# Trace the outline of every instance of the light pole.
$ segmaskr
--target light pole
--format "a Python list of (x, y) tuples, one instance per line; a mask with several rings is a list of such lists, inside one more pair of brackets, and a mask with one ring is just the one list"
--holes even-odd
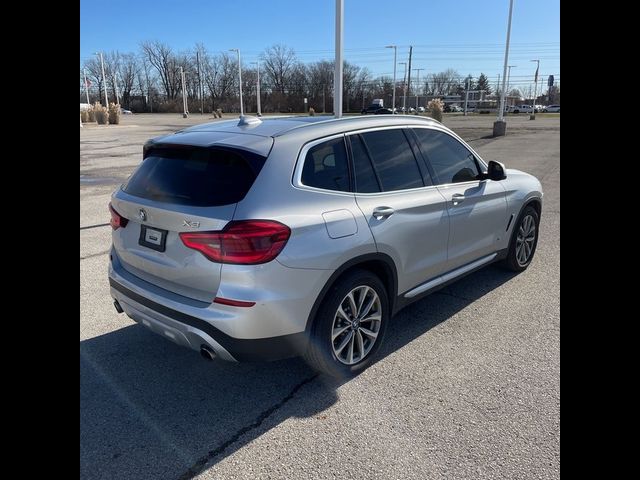
[(86, 70), (87, 69), (83, 68), (83, 73), (85, 88), (87, 103), (89, 106), (90, 102), (88, 89), (88, 85), (86, 75)]
[(228, 51), (232, 51), (237, 52), (238, 62), (239, 87), (240, 101), (240, 117), (244, 116), (243, 115), (243, 104), (242, 87), (241, 66), (241, 61), (240, 50), (238, 49), (231, 49)]
[(256, 86), (257, 106), (257, 116), (260, 117), (261, 115), (261, 104), (260, 83), (260, 66), (259, 62), (251, 62), (251, 64), (255, 64), (257, 67), (257, 82)]
[(539, 68), (539, 64), (540, 60), (538, 59), (534, 59), (536, 60), (529, 60), (532, 62), (537, 62), (537, 66), (534, 79), (534, 94), (532, 104), (532, 108), (533, 106), (532, 112), (529, 118), (531, 120), (535, 120), (535, 102), (537, 94), (537, 83)]
[(404, 65), (405, 69), (404, 68), (403, 87), (403, 114), (406, 113), (406, 81), (407, 63), (405, 62), (399, 62), (399, 64)]
[(187, 106), (186, 91), (185, 84), (185, 76), (184, 71), (182, 65), (180, 68), (181, 81), (182, 85), (183, 108), (183, 118), (187, 118), (188, 117)]
[(103, 81), (103, 86), (105, 101), (105, 105), (108, 109), (108, 106), (109, 108), (108, 101), (105, 72), (102, 52), (96, 52), (95, 54), (99, 56), (101, 63), (101, 69)]
[(420, 68), (418, 69), (414, 69), (414, 71), (417, 71), (417, 77), (416, 82), (417, 80), (416, 97), (416, 114), (419, 106), (419, 97), (420, 85), (419, 83), (420, 71), (424, 70), (424, 68)]
[(395, 113), (395, 104), (396, 82), (396, 76), (397, 46), (395, 45), (389, 45), (384, 48), (393, 48), (394, 50), (394, 59), (393, 66), (394, 64), (393, 83), (392, 108), (392, 113), (396, 114)]
[(344, 0), (336, 0), (335, 5), (335, 56), (334, 79), (334, 114), (335, 118), (341, 118), (342, 116), (343, 79), (343, 37), (344, 23), (343, 19), (344, 15)]
[(510, 0), (508, 19), (508, 23), (505, 53), (503, 72), (503, 79), (500, 106), (497, 119), (494, 123), (493, 132), (493, 136), (502, 136), (506, 134), (506, 123), (504, 120), (504, 107), (505, 97), (506, 79), (508, 60), (511, 28), (513, 4), (513, 0)]

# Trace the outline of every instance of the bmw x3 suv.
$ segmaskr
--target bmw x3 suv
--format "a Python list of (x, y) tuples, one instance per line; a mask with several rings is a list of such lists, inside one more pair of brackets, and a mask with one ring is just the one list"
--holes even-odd
[(112, 233), (109, 272), (110, 290), (116, 310), (170, 340), (200, 352), (205, 357), (235, 361), (272, 360), (301, 355), (319, 371), (344, 377), (358, 373), (373, 361), (388, 331), (391, 317), (408, 304), (473, 271), (497, 261), (516, 272), (528, 268), (537, 246), (542, 200), (541, 184), (535, 177), (493, 161), (486, 162), (456, 134), (432, 118), (382, 115), (352, 118), (292, 117), (261, 120), (253, 117), (203, 124), (151, 140), (144, 145), (142, 162), (124, 184), (113, 193), (110, 205)]

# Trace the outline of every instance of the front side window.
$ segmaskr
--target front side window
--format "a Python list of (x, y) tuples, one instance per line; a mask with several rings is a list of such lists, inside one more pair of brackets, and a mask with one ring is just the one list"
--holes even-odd
[(374, 168), (381, 182), (383, 191), (389, 191), (402, 190), (423, 187), (424, 185), (422, 176), (410, 145), (402, 129), (387, 129), (362, 133), (361, 136), (371, 157)]
[(341, 137), (318, 144), (309, 149), (305, 157), (301, 180), (304, 185), (321, 189), (350, 192), (347, 155), (344, 143), (344, 139)]
[(460, 142), (448, 134), (435, 130), (421, 128), (413, 129), (417, 136), (419, 147), (433, 167), (439, 184), (457, 183), (477, 180), (479, 177), (479, 171), (473, 154)]

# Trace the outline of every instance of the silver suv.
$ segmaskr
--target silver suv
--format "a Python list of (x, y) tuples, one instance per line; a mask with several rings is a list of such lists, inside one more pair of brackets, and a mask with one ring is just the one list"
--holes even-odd
[(530, 264), (536, 248), (542, 200), (541, 184), (535, 177), (491, 161), (487, 164), (456, 134), (431, 118), (382, 115), (336, 119), (324, 117), (251, 118), (200, 125), (148, 141), (143, 150), (144, 160), (123, 186), (113, 194), (110, 206), (113, 235), (109, 279), (115, 308), (157, 333), (181, 345), (200, 351), (204, 357), (240, 361), (303, 355), (313, 367), (336, 376), (349, 376), (367, 367), (382, 344), (391, 316), (411, 302), (481, 267), (501, 259), (510, 270), (523, 271)]

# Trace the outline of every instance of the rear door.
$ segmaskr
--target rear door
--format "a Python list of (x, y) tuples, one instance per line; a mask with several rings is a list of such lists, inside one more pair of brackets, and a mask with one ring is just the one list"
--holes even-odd
[(418, 161), (414, 152), (415, 145), (411, 145), (403, 128), (385, 128), (347, 135), (352, 155), (355, 178), (355, 194), (357, 203), (366, 218), (375, 240), (378, 251), (387, 254), (393, 259), (398, 271), (398, 293), (402, 293), (442, 273), (446, 265), (446, 254), (449, 223), (444, 198), (433, 184), (425, 165)]
[(440, 130), (416, 127), (412, 129), (417, 136), (419, 148), (431, 166), (439, 190), (445, 199), (450, 221), (448, 248), (448, 270), (452, 270), (496, 251), (497, 243), (505, 233), (508, 220), (505, 190), (501, 183), (487, 179), (479, 180), (480, 164), (474, 155), (466, 146), (453, 136)]
[(221, 230), (233, 217), (237, 202), (244, 198), (264, 163), (264, 157), (237, 149), (197, 147), (181, 145), (160, 145), (147, 152), (143, 162), (126, 183), (112, 196), (112, 207), (120, 215), (128, 220), (126, 226), (113, 231), (113, 246), (123, 268), (137, 277), (174, 293), (205, 302), (211, 302), (216, 294), (220, 279), (221, 264), (210, 261), (197, 251), (186, 247), (178, 236), (180, 232)]

